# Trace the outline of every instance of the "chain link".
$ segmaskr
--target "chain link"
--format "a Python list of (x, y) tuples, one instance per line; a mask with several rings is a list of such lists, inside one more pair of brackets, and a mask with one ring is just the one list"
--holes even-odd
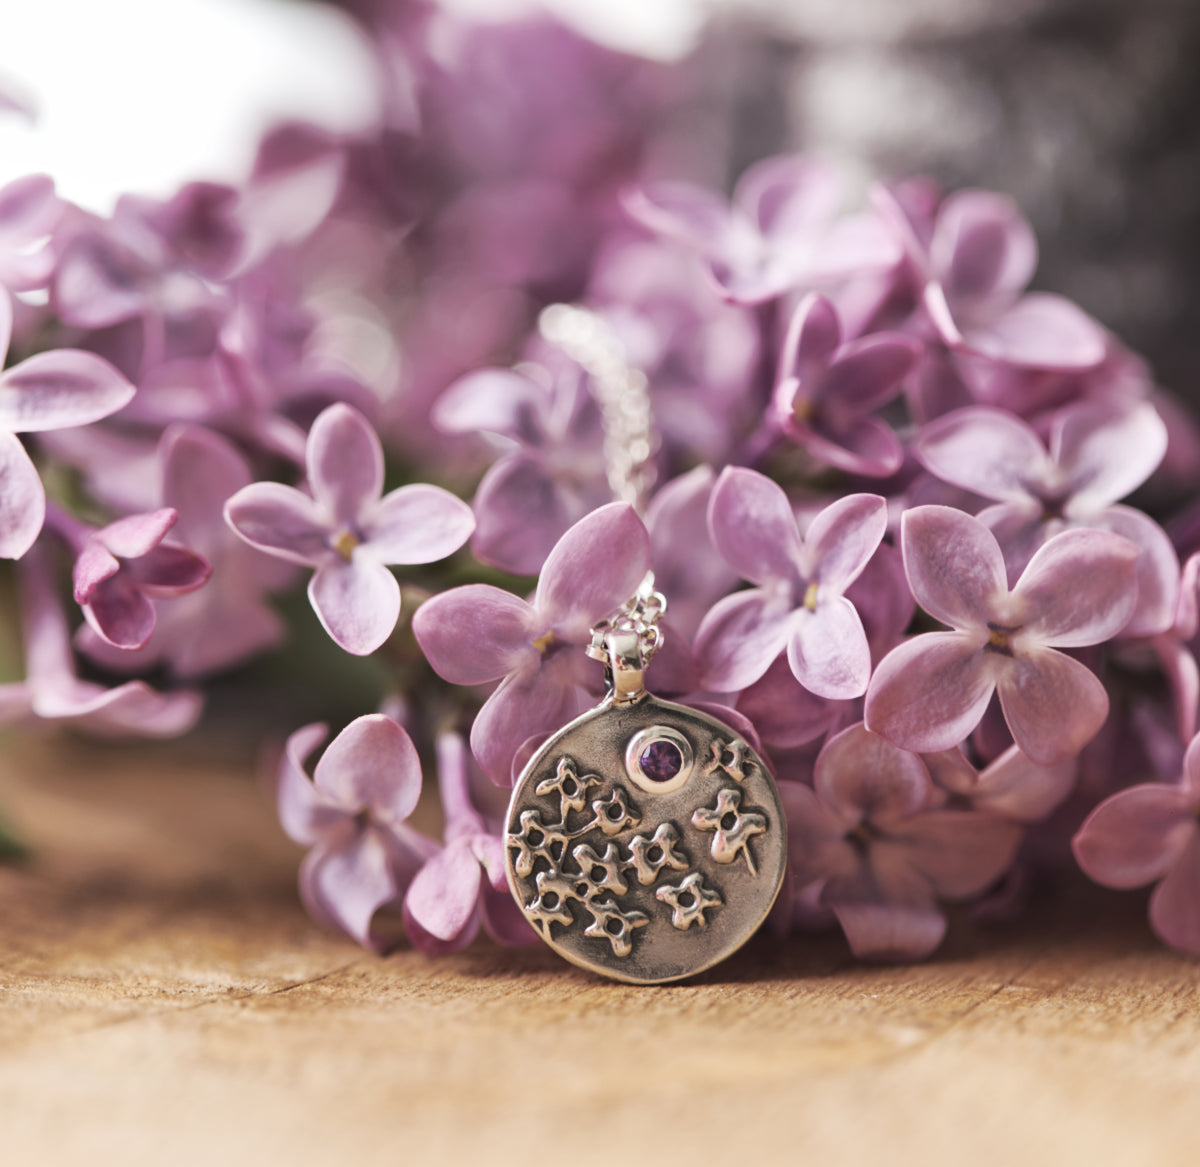
[(539, 330), (543, 338), (563, 351), (589, 374), (593, 394), (601, 411), (607, 481), (616, 500), (632, 504), (640, 513), (655, 482), (655, 437), (647, 376), (628, 363), (624, 346), (610, 325), (595, 312), (573, 305), (559, 303), (547, 306), (539, 316)]

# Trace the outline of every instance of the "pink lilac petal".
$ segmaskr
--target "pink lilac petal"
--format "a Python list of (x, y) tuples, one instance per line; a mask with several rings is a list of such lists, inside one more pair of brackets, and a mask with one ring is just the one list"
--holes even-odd
[(384, 482), (384, 457), (379, 439), (367, 419), (352, 406), (339, 402), (323, 411), (314, 422), (308, 436), (306, 454), (309, 481), (315, 501), (325, 510), (332, 522), (354, 530), (360, 521), (364, 507), (379, 500)]
[(805, 783), (783, 780), (778, 787), (788, 826), (789, 866), (797, 889), (828, 878), (850, 877), (858, 870), (859, 862), (854, 850), (845, 840), (846, 833), (854, 828), (861, 819), (856, 807), (844, 814), (829, 806)]
[(88, 601), (100, 583), (115, 576), (121, 569), (120, 561), (97, 539), (88, 539), (78, 556), (73, 569), (74, 600), (82, 605)]
[(628, 189), (622, 193), (622, 204), (627, 213), (638, 223), (656, 233), (686, 244), (703, 252), (721, 247), (729, 231), (730, 214), (728, 205), (716, 195), (702, 188), (686, 182), (666, 180)]
[(1052, 431), (1051, 450), (1054, 459), (1068, 476), (1071, 488), (1070, 510), (1083, 516), (1118, 501), (1144, 483), (1161, 463), (1167, 451), (1168, 435), (1167, 426), (1151, 402), (1087, 402), (1065, 411)]
[(1042, 442), (1031, 428), (1008, 411), (984, 406), (977, 406), (955, 411), (938, 418), (922, 428), (915, 445), (915, 454), (921, 464), (939, 479), (988, 498), (1006, 502), (1022, 502), (1029, 499), (1038, 485), (1050, 481), (1054, 468)]
[(131, 559), (143, 556), (159, 545), (178, 519), (178, 513), (174, 508), (166, 507), (150, 512), (131, 515), (113, 522), (96, 533), (97, 540), (115, 556), (124, 559)]
[(578, 492), (561, 489), (541, 460), (520, 454), (494, 462), (480, 481), (473, 503), (476, 525), (471, 551), (483, 562), (517, 574), (534, 575), (539, 572), (558, 539), (598, 501)]
[(1042, 765), (1053, 765), (1078, 753), (1098, 732), (1108, 716), (1109, 702), (1104, 686), (1084, 665), (1055, 649), (1024, 647), (998, 671), (996, 686), (1004, 717), (1015, 742), (1030, 759)]
[(911, 845), (911, 863), (928, 881), (935, 894), (943, 898), (958, 899), (974, 897), (1000, 878), (1011, 865), (1023, 835), (1021, 826), (1009, 819), (975, 810), (933, 810), (913, 818), (900, 829), (905, 841)]
[(1060, 296), (1043, 293), (1034, 293), (1024, 297), (1001, 315), (980, 326), (964, 331), (962, 341), (965, 347), (984, 356), (1026, 368), (1070, 371), (1091, 369), (1103, 362), (1108, 350), (1108, 339), (1102, 328), (1073, 303)]
[(897, 334), (875, 334), (851, 342), (844, 347), (822, 378), (821, 397), (844, 408), (866, 412), (876, 409), (897, 395), (903, 381), (914, 369), (923, 352), (923, 347), (919, 342)]
[(649, 534), (635, 510), (626, 504), (613, 503), (597, 509), (576, 523), (557, 543), (543, 566), (533, 604), (540, 616), (548, 618), (557, 633), (571, 642), (582, 643), (589, 638), (590, 626), (608, 616), (635, 593), (650, 566)]
[(474, 530), (475, 520), (470, 507), (447, 490), (419, 482), (401, 487), (384, 496), (365, 518), (362, 530), (373, 554), (387, 564), (421, 564), (434, 562), (447, 557), (465, 544)]
[(1018, 746), (1013, 745), (985, 768), (978, 776), (970, 795), (972, 803), (977, 809), (993, 812), (1019, 822), (1036, 822), (1044, 819), (1061, 804), (1076, 785), (1078, 766), (1072, 758), (1051, 766), (1040, 766), (1024, 755)]
[(64, 349), (57, 349), (34, 355), (0, 374), (0, 431), (35, 432), (84, 425), (103, 419), (123, 408), (135, 396), (135, 387), (113, 365), (93, 353)]
[(505, 886), (504, 890), (482, 896), (481, 909), (483, 927), (489, 936), (499, 944), (514, 947), (533, 943), (538, 940), (538, 936)]
[(938, 620), (958, 629), (982, 629), (1008, 592), (1006, 571), (1000, 548), (991, 532), (977, 520), (955, 508), (930, 505), (913, 508), (903, 514), (901, 528), (901, 545), (907, 579), (918, 604)]
[(497, 434), (525, 443), (540, 443), (542, 436), (539, 418), (547, 409), (551, 395), (545, 387), (513, 370), (490, 368), (470, 373), (450, 385), (438, 398), (431, 409), (430, 418), (434, 426), (443, 433)]
[(146, 554), (128, 563), (127, 568), (131, 579), (151, 596), (177, 596), (199, 588), (211, 577), (212, 569), (207, 560), (185, 547), (168, 541), (153, 548)]
[(573, 686), (564, 685), (551, 669), (542, 668), (529, 675), (516, 674), (506, 677), (483, 705), (472, 724), (470, 742), (473, 753), (483, 770), (494, 783), (501, 786), (512, 786), (517, 776), (513, 774), (513, 759), (529, 739), (557, 729), (582, 712), (588, 703)]
[(380, 947), (371, 934), (371, 922), (377, 910), (395, 899), (399, 890), (392, 871), (387, 848), (377, 829), (368, 827), (360, 832), (351, 829), (317, 843), (302, 862), (299, 879), (301, 896), (311, 913), (318, 918), (331, 921), (363, 946), (374, 950)]
[(1061, 532), (1037, 550), (1011, 593), (1018, 611), (1026, 614), (1019, 639), (1057, 647), (1085, 647), (1111, 639), (1126, 625), (1137, 603), (1137, 562), (1140, 550), (1130, 541), (1101, 530), (1079, 529)]
[(839, 715), (839, 707), (811, 692), (797, 681), (786, 657), (782, 656), (775, 660), (761, 678), (741, 691), (737, 699), (737, 710), (749, 718), (767, 745), (789, 748), (802, 745), (815, 740), (830, 730)]
[(1149, 907), (1149, 918), (1156, 935), (1170, 946), (1193, 956), (1200, 956), (1200, 855), (1200, 832), (1193, 821), (1193, 831), (1186, 847), (1151, 896)]
[(422, 780), (419, 758), (409, 735), (395, 720), (382, 714), (368, 714), (355, 719), (330, 743), (315, 767), (314, 782), (317, 789), (345, 811), (353, 814), (368, 808), (373, 820), (397, 827), (411, 814), (419, 798)]
[(852, 603), (843, 596), (819, 596), (816, 611), (801, 608), (791, 616), (787, 652), (789, 663), (796, 678), (813, 693), (831, 700), (846, 700), (861, 696), (866, 692), (871, 673), (870, 651), (862, 623)]
[(315, 501), (304, 493), (286, 485), (270, 482), (258, 482), (242, 488), (228, 500), (225, 510), (226, 520), (234, 531), (254, 547), (296, 564), (314, 566), (327, 557), (330, 551), (328, 534)]
[(201, 717), (203, 698), (194, 691), (157, 692), (139, 679), (111, 688), (65, 676), (52, 685), (39, 686), (32, 697), (33, 712), (40, 718), (68, 720), (79, 729), (96, 736), (175, 737), (192, 729)]
[(469, 840), (465, 838), (450, 841), (442, 851), (423, 865), (405, 894), (404, 911), (406, 924), (418, 924), (418, 935), (413, 937), (416, 944), (421, 931), (443, 944), (461, 937), (464, 945), (473, 937), (473, 929), (468, 929), (478, 910), (478, 903), (483, 883), (483, 872)]
[(20, 440), (15, 434), (0, 431), (0, 558), (19, 559), (31, 548), (43, 526), (45, 514), (45, 493), (36, 469)]
[(789, 434), (816, 459), (848, 473), (872, 477), (886, 477), (898, 472), (903, 462), (903, 447), (896, 434), (884, 421), (871, 415), (825, 418), (824, 430), (820, 431), (806, 424), (790, 421), (784, 424)]
[(696, 634), (695, 651), (701, 663), (703, 687), (718, 693), (738, 692), (759, 679), (771, 664), (787, 647), (791, 625), (792, 611), (790, 599), (785, 593), (767, 594), (760, 588), (733, 594), (718, 602), (703, 620)]
[(1028, 223), (1014, 202), (1006, 196), (982, 190), (964, 190), (948, 195), (939, 208), (928, 250), (931, 264), (952, 297), (973, 297), (1000, 294), (1014, 298), (1028, 283), (1036, 269), (1038, 254), (1036, 239)]
[(349, 562), (339, 557), (329, 557), (317, 567), (308, 584), (309, 599), (323, 627), (339, 647), (354, 655), (365, 656), (379, 648), (393, 632), (400, 613), (401, 599), (399, 584), (389, 569), (356, 547)]
[(1176, 787), (1165, 784), (1143, 784), (1119, 791), (1095, 808), (1081, 826), (1072, 841), (1072, 849), (1081, 868), (1092, 880), (1105, 886), (1121, 889), (1136, 888), (1161, 879), (1174, 866), (1193, 843), (1197, 830), (1193, 809), (1185, 795)]
[(909, 589), (899, 549), (882, 542), (863, 571), (847, 589), (844, 595), (855, 607), (864, 626), (873, 660), (879, 660), (900, 642), (913, 617), (915, 602)]
[(136, 584), (123, 573), (119, 572), (109, 578), (100, 580), (90, 589), (86, 601), (82, 602), (82, 611), (90, 627), (107, 643), (122, 649), (133, 650), (142, 647), (149, 639), (155, 627), (156, 617), (153, 605)]
[(823, 161), (801, 155), (788, 155), (765, 158), (751, 165), (739, 178), (733, 193), (733, 205), (753, 220), (763, 234), (786, 245), (794, 236), (803, 237), (826, 224), (836, 212), (840, 194), (840, 182), (835, 171)]
[(1180, 787), (1185, 793), (1189, 800), (1189, 804), (1196, 810), (1200, 810), (1200, 739), (1192, 738), (1185, 753), (1182, 773), (1180, 781)]
[(887, 530), (888, 518), (886, 499), (874, 494), (851, 494), (838, 499), (823, 510), (814, 518), (807, 531), (804, 544), (803, 558), (807, 563), (809, 578), (819, 583), (821, 589), (841, 594), (858, 578), (878, 548)]
[(7, 292), (0, 288), (0, 368), (6, 359), (11, 342), (14, 321), (12, 302)]
[(293, 732), (286, 740), (283, 758), (278, 771), (275, 790), (277, 811), (282, 826), (292, 840), (304, 846), (313, 846), (345, 811), (330, 804), (330, 799), (317, 790), (305, 771), (306, 760), (327, 737), (328, 729), (324, 724), (314, 723)]
[(831, 360), (843, 341), (840, 319), (836, 309), (828, 298), (818, 293), (810, 293), (802, 299), (791, 317), (781, 352), (779, 377), (780, 382), (789, 376), (802, 378), (823, 367)]
[(845, 215), (833, 221), (813, 240), (804, 267), (804, 275), (809, 282), (822, 283), (851, 280), (864, 275), (880, 274), (884, 276), (904, 260), (903, 249), (892, 233), (876, 214), (868, 212)]
[(846, 893), (840, 888), (827, 887), (823, 899), (833, 910), (855, 957), (866, 960), (909, 961), (924, 959), (940, 945), (947, 927), (945, 918), (927, 892), (924, 899), (916, 895), (889, 897), (882, 901)]
[(717, 479), (709, 502), (708, 521), (713, 544), (726, 562), (744, 578), (759, 585), (795, 578), (803, 551), (794, 513), (785, 493), (779, 485), (759, 472), (741, 467), (727, 467)]
[(1128, 637), (1155, 636), (1164, 633), (1174, 625), (1181, 589), (1181, 572), (1178, 557), (1169, 537), (1157, 523), (1142, 511), (1119, 503), (1108, 507), (1090, 523), (1127, 539), (1141, 550), (1135, 566), (1136, 602), (1133, 613), (1121, 630), (1122, 635)]
[(418, 608), (413, 618), (413, 630), (419, 645), (434, 669), (443, 679), (458, 685), (483, 684), (520, 671), (537, 669), (540, 654), (532, 641), (549, 630), (537, 625), (535, 611), (524, 601), (508, 592), (490, 585), (476, 584), (456, 588), (433, 597)]
[(876, 823), (890, 823), (905, 819), (926, 808), (933, 794), (932, 783), (927, 769), (919, 757), (894, 745), (859, 723), (844, 730), (826, 743), (816, 761), (814, 773), (814, 788), (827, 806), (837, 814), (847, 830), (866, 820)]
[(986, 659), (979, 638), (958, 631), (921, 635), (898, 646), (877, 666), (866, 695), (865, 720), (867, 727), (904, 749), (925, 753), (949, 749), (961, 743), (981, 721), (995, 686), (995, 672)]

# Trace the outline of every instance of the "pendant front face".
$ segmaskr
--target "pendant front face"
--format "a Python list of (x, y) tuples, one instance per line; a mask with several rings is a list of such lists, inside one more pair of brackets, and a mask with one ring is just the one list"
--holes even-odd
[(744, 737), (711, 716), (646, 695), (626, 704), (609, 703), (582, 716), (560, 731), (531, 759), (513, 793), (508, 814), (506, 844), (509, 884), (518, 903), (547, 943), (570, 961), (594, 972), (632, 983), (658, 983), (694, 975), (732, 954), (758, 929), (774, 902), (786, 870), (785, 818), (773, 780)]

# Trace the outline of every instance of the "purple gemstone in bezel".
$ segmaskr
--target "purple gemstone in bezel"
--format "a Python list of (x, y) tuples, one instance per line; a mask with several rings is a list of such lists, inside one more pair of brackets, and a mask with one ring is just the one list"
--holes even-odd
[(638, 758), (638, 767), (644, 777), (651, 781), (662, 783), (670, 781), (679, 774), (683, 764), (683, 755), (678, 745), (668, 739), (661, 738), (653, 741), (645, 746)]

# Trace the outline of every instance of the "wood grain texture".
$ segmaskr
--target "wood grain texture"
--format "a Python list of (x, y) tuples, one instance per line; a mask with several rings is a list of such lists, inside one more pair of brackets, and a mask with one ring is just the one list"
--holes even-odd
[(756, 944), (695, 982), (647, 989), (600, 983), (540, 948), (511, 952), (481, 944), (456, 957), (434, 960), (406, 950), (379, 960), (312, 926), (298, 906), (293, 883), (298, 852), (281, 835), (247, 765), (173, 750), (9, 741), (0, 762), (0, 801), (35, 845), (38, 858), (24, 869), (0, 869), (0, 1164), (284, 1164), (615, 1164), (634, 1158), (710, 1164), (1194, 1164), (1200, 1143), (1200, 980), (1197, 965), (1158, 948), (1143, 923), (1141, 898), (1074, 888), (1017, 925), (978, 927), (959, 919), (945, 952), (915, 967), (857, 966), (835, 937)]

